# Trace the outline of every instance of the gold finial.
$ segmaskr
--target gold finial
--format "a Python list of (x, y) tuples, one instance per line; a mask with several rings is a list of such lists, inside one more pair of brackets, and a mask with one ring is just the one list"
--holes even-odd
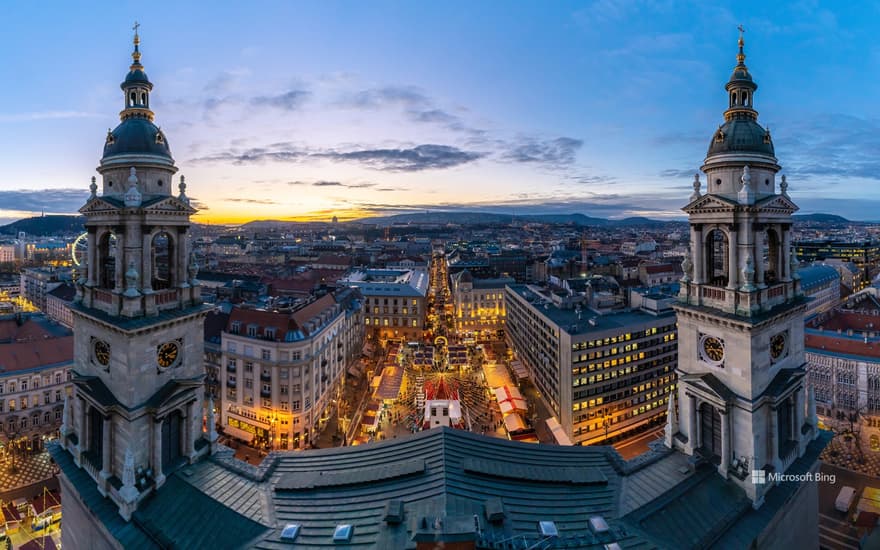
[(140, 25), (136, 20), (133, 26), (134, 34), (133, 42), (134, 44), (134, 50), (132, 54), (132, 58), (136, 64), (140, 62), (141, 55), (139, 51), (139, 47), (140, 41), (138, 31)]
[(737, 55), (737, 59), (738, 63), (743, 64), (745, 59), (744, 49), (744, 38), (743, 36), (745, 31), (743, 26), (739, 25), (737, 28), (740, 33), (738, 41), (739, 50)]

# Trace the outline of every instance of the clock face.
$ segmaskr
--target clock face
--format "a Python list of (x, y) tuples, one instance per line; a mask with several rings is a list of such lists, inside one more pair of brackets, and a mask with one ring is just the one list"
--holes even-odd
[(772, 337), (770, 343), (770, 350), (771, 358), (774, 360), (778, 359), (784, 355), (787, 350), (787, 342), (786, 333), (782, 332)]
[(93, 346), (93, 351), (95, 359), (100, 365), (105, 366), (109, 365), (110, 355), (110, 346), (108, 343), (101, 340), (95, 340)]
[(167, 342), (158, 346), (157, 351), (157, 359), (158, 365), (162, 368), (167, 368), (173, 366), (178, 359), (179, 355), (179, 346), (177, 342)]
[(713, 336), (704, 336), (701, 341), (701, 350), (703, 357), (703, 359), (711, 363), (719, 364), (724, 360), (724, 344), (721, 339)]

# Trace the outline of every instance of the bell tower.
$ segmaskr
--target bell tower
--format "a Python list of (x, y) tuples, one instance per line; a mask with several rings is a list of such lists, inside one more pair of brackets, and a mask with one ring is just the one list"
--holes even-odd
[(667, 445), (716, 465), (719, 473), (740, 485), (758, 508), (769, 485), (752, 484), (752, 471), (783, 472), (806, 450), (808, 442), (818, 434), (815, 419), (806, 418), (803, 321), (805, 306), (790, 238), (795, 205), (789, 197), (785, 175), (777, 188), (776, 175), (780, 171), (769, 132), (758, 123), (753, 99), (757, 86), (745, 64), (744, 43), (741, 27), (736, 67), (725, 87), (729, 101), (722, 125), (713, 133), (702, 169), (707, 178), (705, 193), (697, 173), (689, 204), (682, 209), (688, 214), (690, 229), (690, 252), (685, 261), (677, 312), (679, 341), (678, 394), (679, 416), (668, 415)]
[(74, 393), (66, 410), (62, 441), (78, 466), (88, 472), (102, 494), (114, 501), (127, 521), (143, 497), (161, 488), (167, 473), (209, 451), (202, 433), (203, 365), (203, 325), (206, 308), (201, 301), (198, 268), (189, 240), (190, 216), (196, 212), (186, 195), (184, 179), (181, 175), (177, 195), (170, 191), (171, 178), (177, 171), (165, 136), (154, 123), (148, 100), (153, 87), (141, 65), (140, 40), (135, 27), (133, 62), (121, 87), (125, 97), (119, 125), (108, 133), (98, 171), (104, 180), (101, 194), (93, 176), (88, 200), (80, 210), (86, 219), (88, 250), (86, 266), (77, 283), (77, 296), (73, 307), (75, 343)]

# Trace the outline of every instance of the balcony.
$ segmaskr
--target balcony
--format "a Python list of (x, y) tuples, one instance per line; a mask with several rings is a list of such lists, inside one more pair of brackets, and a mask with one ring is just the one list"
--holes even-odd
[(679, 301), (693, 305), (704, 306), (722, 310), (733, 314), (751, 317), (767, 311), (795, 297), (799, 290), (799, 281), (776, 282), (764, 288), (757, 288), (752, 291), (746, 291), (708, 284), (696, 284), (692, 282), (682, 283), (679, 297)]
[(261, 397), (271, 398), (272, 394), (271, 390), (269, 390), (261, 389), (260, 393)]
[(227, 364), (227, 372), (234, 373), (238, 372), (237, 371), (237, 365), (235, 364)]
[(236, 381), (234, 380), (227, 380), (226, 382), (226, 386), (230, 388), (235, 388), (236, 386)]
[(271, 377), (271, 372), (262, 371), (260, 375), (261, 380), (267, 381), (271, 381), (272, 375)]

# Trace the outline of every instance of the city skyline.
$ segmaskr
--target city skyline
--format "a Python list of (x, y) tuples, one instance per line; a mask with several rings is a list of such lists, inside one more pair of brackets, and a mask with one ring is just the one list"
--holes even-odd
[(139, 13), (136, 4), (124, 4), (95, 15), (62, 8), (48, 17), (28, 5), (17, 5), (0, 40), (0, 63), (22, 79), (0, 92), (7, 183), (0, 192), (0, 219), (7, 221), (35, 213), (72, 213), (84, 203), (107, 128), (116, 126), (123, 99), (118, 86), (130, 62), (132, 22), (139, 20), (144, 66), (155, 86), (152, 106), (200, 211), (195, 221), (217, 223), (264, 219), (339, 219), (420, 210), (465, 210), (511, 213), (578, 213), (602, 217), (685, 218), (681, 210), (727, 101), (723, 87), (735, 63), (737, 24), (745, 25), (747, 65), (759, 86), (755, 99), (760, 122), (769, 128), (801, 213), (826, 212), (870, 220), (880, 197), (866, 190), (880, 175), (871, 153), (877, 147), (877, 108), (871, 101), (880, 86), (874, 75), (880, 59), (861, 9), (843, 6), (830, 11), (808, 2), (782, 7), (743, 3), (731, 8), (638, 3), (621, 6), (601, 1), (588, 5), (478, 7), (449, 4), (432, 6), (271, 4), (257, 15), (244, 6), (220, 4), (208, 14), (188, 5)]

